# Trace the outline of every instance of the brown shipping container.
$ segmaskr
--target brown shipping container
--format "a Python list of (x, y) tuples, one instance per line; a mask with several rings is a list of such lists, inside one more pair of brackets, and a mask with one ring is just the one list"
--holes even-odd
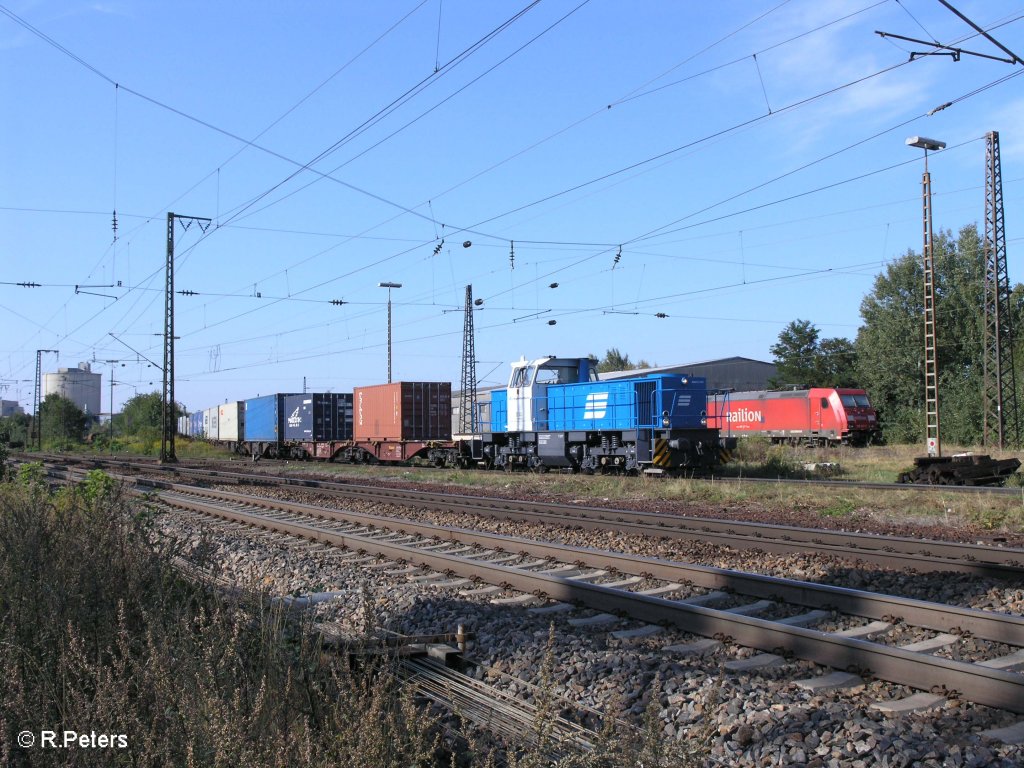
[(391, 440), (421, 441), (426, 440), (449, 440), (451, 436), (451, 384), (447, 382), (395, 382), (395, 383), (355, 388), (353, 405), (354, 437), (357, 441), (366, 440), (376, 441)]

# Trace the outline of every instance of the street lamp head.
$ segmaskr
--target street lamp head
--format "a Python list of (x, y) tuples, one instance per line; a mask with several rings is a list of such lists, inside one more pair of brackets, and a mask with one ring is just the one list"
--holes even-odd
[(915, 136), (906, 139), (906, 145), (912, 147), (935, 151), (946, 148), (946, 142), (919, 136)]
[(401, 288), (403, 284), (394, 282), (379, 282), (378, 287), (387, 288)]

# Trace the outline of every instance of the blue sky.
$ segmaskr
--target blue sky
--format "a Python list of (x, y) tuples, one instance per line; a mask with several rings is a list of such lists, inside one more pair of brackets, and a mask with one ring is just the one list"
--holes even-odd
[[(996, 56), (1005, 55), (936, 0), (725, 0), (717, 3), (592, 0), (396, 0), (389, 2), (65, 2), (0, 0), (0, 390), (30, 407), (37, 348), (60, 351), (43, 359), (45, 372), (91, 360), (116, 360), (115, 410), (136, 392), (159, 391), (162, 343), (167, 212), (213, 219), (207, 232), (177, 224), (175, 288), (196, 295), (175, 295), (177, 399), (191, 409), (283, 390), (338, 391), (387, 380), (387, 293), (381, 281), (402, 282), (393, 292), (393, 379), (460, 381), (465, 285), (484, 303), (474, 315), (480, 383), (504, 383), (510, 362), (523, 356), (603, 354), (609, 348), (661, 365), (737, 355), (766, 360), (781, 328), (796, 318), (812, 321), (825, 336), (856, 336), (860, 302), (885, 263), (921, 246), (921, 153), (903, 142), (915, 134), (947, 141), (946, 151), (930, 154), (936, 228), (955, 230), (984, 218), (985, 133), (999, 130), (1010, 278), (1017, 282), (1024, 161), (1024, 77), (1024, 66), (968, 55), (909, 58), (928, 46), (878, 36), (876, 29)], [(1024, 55), (1024, 2), (958, 0), (956, 7), (1017, 55)], [(106, 411), (109, 364), (100, 362)]]

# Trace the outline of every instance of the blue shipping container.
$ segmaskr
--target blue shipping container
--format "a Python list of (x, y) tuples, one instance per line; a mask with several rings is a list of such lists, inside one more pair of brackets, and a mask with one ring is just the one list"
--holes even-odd
[(205, 434), (203, 428), (203, 411), (200, 410), (195, 412), (190, 415), (190, 434), (192, 437), (197, 439), (205, 437)]
[(284, 410), (282, 404), (286, 394), (276, 394), (244, 400), (244, 440), (251, 442), (277, 442), (284, 437), (283, 420)]
[(648, 428), (695, 429), (704, 427), (706, 423), (707, 392), (705, 378), (674, 374), (659, 374), (639, 378), (549, 386), (547, 391), (549, 428), (554, 431), (614, 431)]

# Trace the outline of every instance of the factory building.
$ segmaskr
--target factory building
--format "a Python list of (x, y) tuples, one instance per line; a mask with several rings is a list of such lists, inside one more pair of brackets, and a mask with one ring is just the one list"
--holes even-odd
[(5, 417), (9, 417), (14, 415), (23, 414), (24, 410), (17, 400), (0, 400), (0, 418)]
[(89, 362), (80, 362), (77, 368), (61, 368), (55, 373), (46, 373), (43, 377), (43, 400), (49, 394), (56, 394), (71, 401), (91, 419), (98, 420), (101, 412), (101, 373), (92, 373)]

